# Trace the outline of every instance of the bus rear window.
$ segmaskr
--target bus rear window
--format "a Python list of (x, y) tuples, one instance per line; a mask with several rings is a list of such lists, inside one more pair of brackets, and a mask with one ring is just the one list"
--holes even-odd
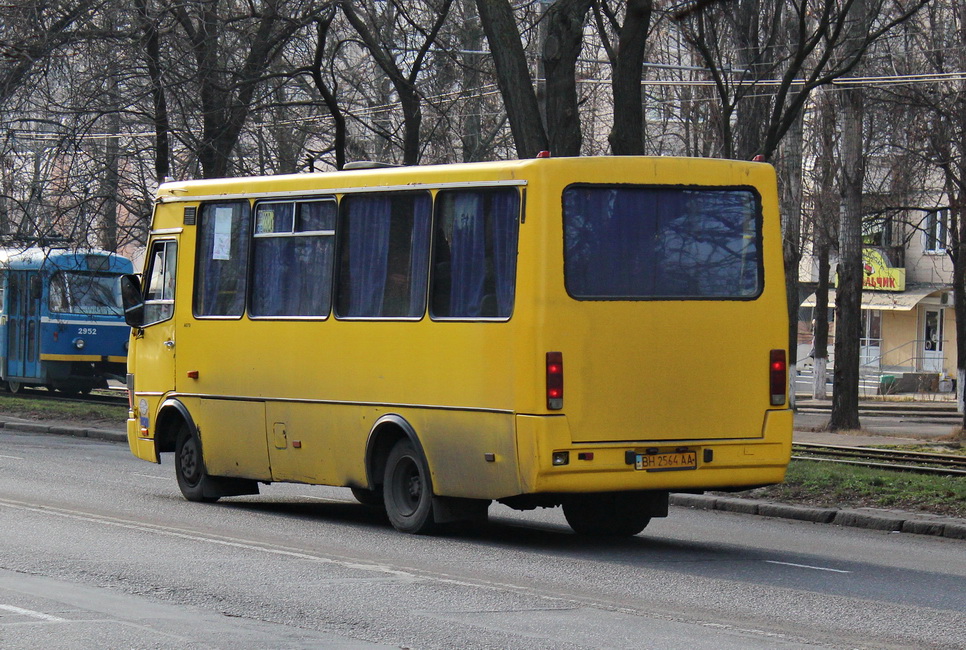
[(756, 191), (745, 188), (701, 188), (581, 185), (572, 185), (563, 194), (565, 242), (565, 283), (569, 294), (578, 299), (607, 299), (622, 300), (668, 299), (753, 298), (760, 294), (762, 282), (760, 203)]

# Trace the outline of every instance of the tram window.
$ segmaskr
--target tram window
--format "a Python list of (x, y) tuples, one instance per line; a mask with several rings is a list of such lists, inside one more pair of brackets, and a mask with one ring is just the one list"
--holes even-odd
[(255, 230), (253, 248), (253, 264), (252, 291), (250, 312), (253, 317), (323, 317), (329, 315), (331, 299), (331, 279), (334, 251), (334, 232), (337, 208), (334, 197), (321, 200), (305, 201), (275, 201), (258, 203), (255, 208)]
[(251, 210), (248, 201), (204, 204), (201, 211), (198, 238), (194, 303), (195, 316), (239, 317), (244, 313), (249, 251), (248, 239), (251, 228)]
[(339, 241), (340, 269), (336, 315), (345, 318), (419, 318), (424, 313), (428, 272), (432, 197), (426, 192), (399, 194), (373, 194), (349, 196), (342, 199)]
[(50, 278), (48, 302), (49, 309), (53, 312), (93, 315), (120, 315), (124, 312), (121, 306), (120, 292), (116, 274), (109, 274), (59, 271)]
[(519, 193), (514, 189), (442, 191), (438, 194), (433, 259), (433, 284), (430, 314), (436, 319), (509, 318), (513, 311), (520, 207)]
[(177, 243), (173, 241), (161, 241), (154, 244), (151, 251), (147, 276), (148, 280), (145, 290), (145, 313), (144, 320), (147, 325), (170, 319), (173, 315), (176, 278)]

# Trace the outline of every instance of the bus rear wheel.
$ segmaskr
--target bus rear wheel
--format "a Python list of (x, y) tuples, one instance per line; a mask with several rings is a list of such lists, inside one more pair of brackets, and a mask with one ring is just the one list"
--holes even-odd
[(176, 439), (175, 460), (175, 468), (178, 485), (183, 495), (187, 500), (197, 502), (214, 502), (218, 500), (219, 496), (206, 496), (206, 492), (211, 495), (212, 489), (205, 490), (211, 480), (205, 469), (202, 456), (201, 447), (198, 437), (186, 424), (182, 424)]
[(384, 476), (383, 493), (386, 511), (392, 525), (399, 531), (412, 534), (430, 534), (437, 529), (433, 511), (433, 496), (432, 485), (426, 461), (410, 440), (402, 439), (395, 444), (388, 457)]
[(607, 494), (575, 495), (563, 502), (564, 515), (568, 523), (577, 534), (591, 536), (633, 536), (643, 531), (650, 521), (651, 517), (647, 499), (638, 493), (605, 493)]

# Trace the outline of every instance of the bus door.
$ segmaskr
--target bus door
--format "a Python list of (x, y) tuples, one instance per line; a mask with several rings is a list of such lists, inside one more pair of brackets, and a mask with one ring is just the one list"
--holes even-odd
[(35, 271), (10, 271), (8, 275), (8, 313), (6, 345), (6, 364), (5, 373), (6, 377), (35, 378), (40, 377), (39, 350), (40, 328), (40, 314), (42, 287), (39, 273)]
[(174, 304), (176, 281), (178, 241), (175, 237), (152, 242), (147, 261), (144, 290), (144, 325), (136, 343), (138, 349), (137, 366), (133, 369), (135, 382), (135, 395), (142, 420), (156, 411), (157, 403), (149, 405), (149, 400), (157, 400), (175, 388), (176, 322)]

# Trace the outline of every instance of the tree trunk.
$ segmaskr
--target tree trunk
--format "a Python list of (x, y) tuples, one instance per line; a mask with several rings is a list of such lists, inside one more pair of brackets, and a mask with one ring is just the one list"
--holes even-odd
[(497, 81), (507, 114), (518, 157), (523, 158), (533, 158), (541, 151), (549, 149), (549, 140), (540, 118), (539, 106), (530, 73), (518, 28), (514, 17), (512, 8), (507, 0), (476, 0), (477, 8), (495, 65)]
[(153, 113), (151, 117), (155, 132), (155, 179), (160, 183), (171, 174), (170, 163), (170, 147), (169, 140), (170, 126), (164, 86), (161, 70), (160, 38), (158, 28), (158, 19), (148, 10), (148, 0), (136, 0), (136, 7), (140, 22), (142, 54), (146, 65), (152, 99)]
[[(756, 82), (771, 77), (770, 64), (771, 58), (764, 53), (769, 50), (760, 43), (762, 29), (760, 24), (763, 11), (761, 0), (738, 0), (734, 5), (734, 12), (739, 64), (743, 70), (748, 71), (743, 75), (746, 80)], [(753, 83), (741, 90), (736, 107), (736, 118), (734, 128), (734, 157), (740, 160), (750, 160), (761, 151), (764, 140), (765, 131), (769, 122), (769, 110), (770, 100), (767, 93), (763, 92), (760, 86)]]
[(862, 265), (862, 192), (864, 177), (863, 139), (864, 97), (862, 88), (846, 87), (840, 91), (840, 105), (842, 117), (842, 203), (840, 215), (839, 238), (838, 285), (836, 304), (835, 362), (832, 409), (829, 427), (833, 430), (851, 430), (860, 428), (858, 410), (859, 360), (861, 329)]
[(614, 112), (613, 126), (608, 139), (614, 155), (641, 155), (645, 153), (645, 140), (642, 90), (643, 65), (654, 0), (628, 0), (623, 24), (620, 31), (617, 51), (612, 72), (612, 81)]
[(542, 54), (546, 80), (544, 99), (550, 150), (555, 156), (579, 156), (581, 148), (581, 134), (576, 77), (576, 63), (582, 46), (584, 21), (592, 0), (556, 0), (546, 12), (547, 35)]
[[(957, 403), (959, 411), (964, 417), (962, 425), (966, 430), (966, 194), (964, 190), (966, 167), (966, 102), (963, 98), (964, 94), (960, 91), (953, 114), (956, 120), (955, 127), (959, 135), (958, 171), (951, 175), (947, 169), (947, 178), (954, 177), (959, 183), (947, 183), (950, 187), (950, 212), (952, 220), (953, 246), (953, 280), (954, 310), (956, 318), (957, 390)], [(966, 2), (959, 4), (959, 59), (960, 70), (966, 63)]]
[(316, 24), (316, 47), (310, 72), (314, 84), (334, 121), (333, 138), (333, 150), (335, 157), (336, 169), (342, 170), (346, 162), (347, 129), (346, 118), (339, 104), (335, 84), (330, 88), (326, 82), (322, 71), (325, 52), (325, 46), (330, 27), (335, 14), (331, 8), (318, 17)]
[(813, 399), (827, 399), (827, 378), (829, 323), (829, 307), (828, 300), (830, 273), (830, 248), (824, 233), (819, 233), (821, 239), (817, 245), (818, 283), (815, 294), (816, 304), (813, 313), (814, 322), (813, 337), (814, 372), (813, 383)]
[(782, 185), (781, 201), (784, 265), (786, 277), (786, 291), (788, 303), (789, 327), (789, 368), (794, 368), (797, 363), (798, 330), (800, 298), (799, 293), (799, 275), (802, 256), (801, 239), (802, 204), (803, 190), (803, 137), (804, 121), (801, 112), (784, 139), (780, 163), (781, 175), (785, 181)]

